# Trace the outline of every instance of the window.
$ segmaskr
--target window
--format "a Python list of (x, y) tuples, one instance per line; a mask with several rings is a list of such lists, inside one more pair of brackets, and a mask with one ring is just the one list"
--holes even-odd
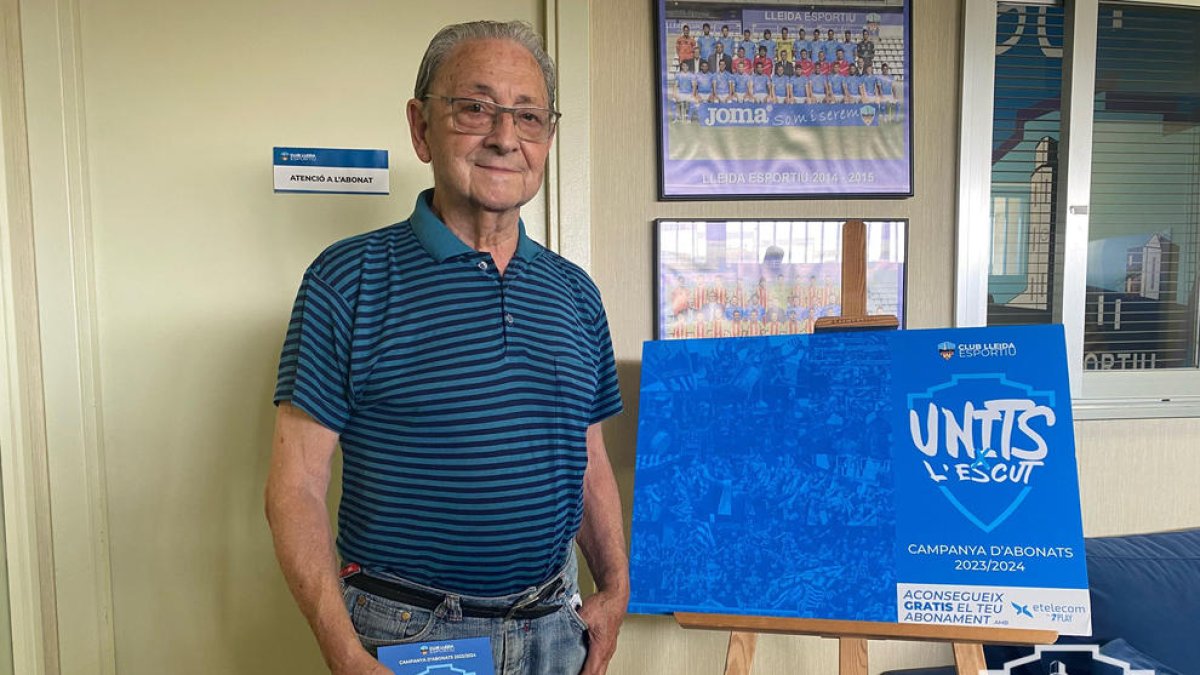
[(1197, 276), (1200, 247), (1200, 67), (1200, 9), (1149, 7), (1113, 3), (1100, 5), (1096, 64), (1090, 221), (1088, 241), (1084, 334), (1084, 366), (1086, 370), (1195, 368), (1197, 364)]
[(1055, 225), (1057, 171), (1061, 105), (1063, 17), (1062, 7), (999, 5), (995, 31), (996, 51), (991, 163), (992, 227), (992, 267), (988, 276), (987, 324), (992, 325), (1050, 323), (1054, 320), (1055, 298), (1055, 268), (1061, 268), (1061, 259), (1056, 259), (1062, 248)]
[[(1054, 3), (967, 3), (967, 43), (987, 32), (994, 54), (968, 47), (964, 53), (963, 144), (960, 225), (958, 324), (964, 326), (1061, 322), (1066, 325), (1077, 414), (1103, 416), (1200, 414), (1200, 76), (1200, 2), (1179, 2), (1169, 7), (1133, 2), (1076, 1), (1065, 7)], [(989, 71), (995, 77), (990, 91), (968, 89), (968, 79)], [(983, 123), (991, 130), (990, 146), (968, 139)]]

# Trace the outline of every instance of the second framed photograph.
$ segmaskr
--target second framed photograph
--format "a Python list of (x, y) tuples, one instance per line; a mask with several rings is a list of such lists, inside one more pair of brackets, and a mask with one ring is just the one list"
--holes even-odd
[(912, 196), (912, 115), (911, 22), (909, 0), (780, 2), (680, 0), (656, 0), (656, 40), (659, 124), (659, 197), (665, 199), (901, 197)]
[[(842, 220), (655, 220), (656, 301), (656, 339), (710, 338), (811, 333), (818, 317), (841, 315)], [(904, 327), (907, 220), (867, 220), (867, 313), (896, 315)]]

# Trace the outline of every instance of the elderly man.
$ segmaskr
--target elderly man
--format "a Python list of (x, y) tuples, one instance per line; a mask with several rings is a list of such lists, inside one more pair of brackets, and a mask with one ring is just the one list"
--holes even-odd
[[(374, 657), (379, 647), (407, 642), (489, 637), (498, 674), (605, 673), (628, 600), (628, 574), (618, 493), (599, 424), (621, 409), (611, 342), (598, 290), (582, 270), (527, 237), (519, 209), (537, 194), (556, 127), (554, 65), (527, 24), (478, 22), (446, 27), (433, 38), (422, 61), (407, 112), (413, 149), (432, 168), (434, 188), (420, 195), (408, 220), (334, 244), (308, 267), (295, 303), (281, 358), (275, 401), (279, 404), (266, 500), (277, 556), (292, 591), (333, 673), (390, 673)], [(336, 560), (325, 503), (332, 457), (340, 441), (344, 464)], [(589, 563), (599, 591), (580, 603), (576, 583), (575, 540)]]

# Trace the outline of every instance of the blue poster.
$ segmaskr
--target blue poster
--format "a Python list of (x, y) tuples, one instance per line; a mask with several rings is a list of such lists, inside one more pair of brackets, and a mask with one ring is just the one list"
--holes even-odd
[(398, 675), (495, 675), (490, 638), (481, 637), (455, 640), (415, 643), (383, 647), (378, 650), (378, 660)]
[(1010, 327), (845, 333), (647, 342), (644, 349), (634, 497), (631, 612), (646, 613), (685, 611), (930, 624), (1048, 629), (1071, 635), (1090, 634), (1090, 618), (1064, 338), (1061, 326)]

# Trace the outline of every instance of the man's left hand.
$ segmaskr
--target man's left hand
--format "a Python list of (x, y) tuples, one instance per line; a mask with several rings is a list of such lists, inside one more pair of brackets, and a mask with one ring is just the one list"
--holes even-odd
[(610, 591), (599, 591), (585, 599), (578, 613), (588, 627), (588, 655), (580, 675), (604, 675), (607, 671), (608, 664), (615, 652), (619, 630), (626, 613), (628, 594)]

